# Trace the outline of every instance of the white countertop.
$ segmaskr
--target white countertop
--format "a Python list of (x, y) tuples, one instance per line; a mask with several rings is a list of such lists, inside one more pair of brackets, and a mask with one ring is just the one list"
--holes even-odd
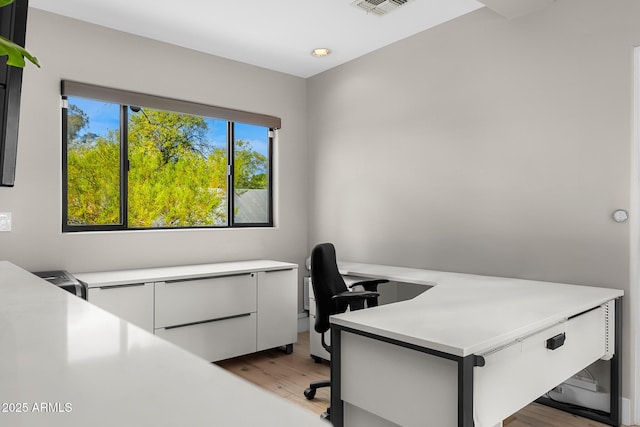
[(494, 277), (368, 264), (340, 262), (340, 273), (371, 278), (384, 278), (394, 281), (419, 284), (433, 287), (411, 300), (333, 316), (332, 323), (459, 356), (478, 354), (563, 321), (569, 317), (624, 295), (622, 290), (508, 278)]
[(73, 273), (74, 276), (91, 287), (106, 286), (113, 286), (125, 284), (148, 282), (156, 282), (182, 279), (186, 278), (213, 277), (223, 275), (229, 275), (249, 273), (259, 271), (271, 271), (298, 268), (297, 264), (268, 260), (249, 260), (245, 261), (224, 262), (220, 263), (151, 268), (133, 269), (118, 271), (92, 272), (86, 273)]
[[(223, 427), (252, 426), (328, 426), (319, 417), (247, 382), (48, 283), (6, 261), (0, 261), (0, 426), (92, 427), (135, 426), (219, 426)], [(27, 409), (24, 413), (7, 412), (23, 406)], [(44, 402), (46, 411), (37, 411)]]

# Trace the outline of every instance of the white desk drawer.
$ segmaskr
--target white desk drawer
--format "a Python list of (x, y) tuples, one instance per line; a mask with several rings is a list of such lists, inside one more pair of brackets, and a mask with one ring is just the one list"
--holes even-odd
[[(605, 335), (606, 321), (604, 308), (601, 306), (523, 339), (516, 343), (502, 348), (484, 355), (485, 367), (474, 367), (474, 409), (475, 425), (479, 427), (495, 425), (576, 373), (605, 355)], [(547, 340), (562, 333), (567, 337), (564, 344), (554, 350), (547, 349)]]
[(174, 282), (160, 282), (155, 284), (155, 327), (160, 328), (216, 319), (236, 315), (256, 312), (256, 273), (249, 274)]
[(209, 361), (215, 361), (246, 354), (256, 352), (256, 313), (244, 316), (173, 328), (156, 329), (155, 334)]

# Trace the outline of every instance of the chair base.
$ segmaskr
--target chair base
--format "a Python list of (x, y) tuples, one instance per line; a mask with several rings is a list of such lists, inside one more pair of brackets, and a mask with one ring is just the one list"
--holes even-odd
[(325, 420), (330, 421), (330, 408), (327, 408), (327, 411), (322, 413), (320, 416), (320, 418)]
[(326, 387), (330, 387), (330, 380), (320, 380), (322, 381), (317, 381), (310, 384), (309, 388), (304, 389), (304, 395), (308, 400), (312, 400), (315, 396), (316, 392), (318, 388)]

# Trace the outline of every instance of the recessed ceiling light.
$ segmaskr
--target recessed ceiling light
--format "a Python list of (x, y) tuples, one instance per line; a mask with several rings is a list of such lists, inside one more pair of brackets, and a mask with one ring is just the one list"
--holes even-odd
[(316, 48), (310, 53), (314, 56), (319, 57), (323, 57), (327, 56), (331, 53), (329, 49), (325, 48)]

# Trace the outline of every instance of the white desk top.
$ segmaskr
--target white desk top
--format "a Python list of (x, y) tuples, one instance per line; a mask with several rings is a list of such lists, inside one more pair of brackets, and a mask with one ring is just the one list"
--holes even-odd
[[(54, 286), (6, 261), (0, 261), (0, 406), (0, 426), (59, 427), (168, 426), (292, 426), (327, 426), (320, 418), (245, 381)], [(8, 413), (1, 410), (15, 408), (15, 403), (27, 403), (27, 413)], [(34, 412), (44, 402), (50, 412)], [(71, 412), (64, 412), (66, 403), (70, 405)]]
[(336, 324), (459, 356), (478, 354), (562, 321), (569, 317), (623, 295), (623, 290), (516, 279), (443, 272), (378, 265), (343, 262), (339, 264), (340, 273), (372, 278), (384, 278), (394, 281), (432, 286), (432, 288), (411, 300), (333, 316), (331, 321)]
[(338, 262), (339, 270), (342, 275), (350, 275), (367, 278), (376, 279), (385, 279), (398, 282), (409, 283), (428, 286), (435, 286), (439, 278), (444, 273), (436, 271), (383, 265), (346, 262)]
[(126, 284), (148, 282), (156, 282), (189, 278), (208, 277), (249, 273), (259, 271), (271, 271), (298, 268), (297, 264), (266, 260), (241, 261), (206, 264), (123, 270), (119, 271), (113, 271), (82, 273), (72, 273), (75, 277), (87, 284), (89, 288), (101, 286), (112, 286)]

